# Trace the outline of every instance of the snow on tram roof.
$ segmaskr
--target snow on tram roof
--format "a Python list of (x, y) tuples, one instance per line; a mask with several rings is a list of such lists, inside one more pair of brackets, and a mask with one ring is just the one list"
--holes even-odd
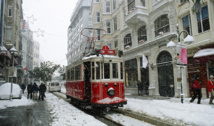
[[(95, 55), (91, 55), (86, 57), (83, 57), (82, 60), (85, 60), (98, 57), (102, 58), (102, 55), (100, 53), (99, 56)], [(104, 58), (118, 58), (118, 56), (110, 55), (103, 55)]]

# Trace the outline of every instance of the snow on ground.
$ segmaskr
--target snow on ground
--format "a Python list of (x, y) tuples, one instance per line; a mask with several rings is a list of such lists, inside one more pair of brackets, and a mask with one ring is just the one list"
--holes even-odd
[(12, 101), (6, 100), (1, 100), (0, 103), (0, 109), (6, 109), (8, 107), (12, 107), (23, 106), (27, 106), (37, 103), (33, 101), (26, 98), (27, 97), (23, 95), (21, 99), (13, 99)]
[(93, 126), (106, 126), (105, 124), (97, 120), (92, 116), (88, 115), (85, 113), (79, 110), (67, 102), (62, 99), (57, 98), (57, 97), (50, 93), (46, 93), (46, 99), (45, 99), (48, 103), (48, 105), (50, 109), (52, 114), (53, 120), (52, 126), (66, 126), (70, 125), (75, 126), (84, 126), (88, 125)]
[(111, 115), (107, 115), (111, 117), (111, 119), (115, 121), (120, 123), (121, 124), (125, 126), (143, 126), (141, 125), (146, 126), (155, 126), (148, 123), (135, 119), (127, 116), (125, 116), (121, 114), (109, 114)]
[(179, 123), (181, 121), (189, 124), (193, 124), (201, 126), (214, 126), (214, 122), (213, 118), (214, 112), (214, 105), (209, 105), (209, 99), (202, 100), (202, 104), (196, 104), (197, 100), (197, 98), (194, 103), (189, 103), (190, 98), (186, 98), (183, 104), (179, 101), (181, 100), (177, 98), (172, 98), (168, 100), (154, 100), (150, 99), (150, 100), (130, 98), (127, 98), (128, 103), (121, 109), (130, 110), (139, 113), (143, 113), (152, 116), (160, 118), (166, 120), (174, 119)]

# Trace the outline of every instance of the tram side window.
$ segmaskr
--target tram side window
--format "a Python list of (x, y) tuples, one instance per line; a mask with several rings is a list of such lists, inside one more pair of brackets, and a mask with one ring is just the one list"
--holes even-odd
[(110, 67), (109, 63), (104, 63), (104, 78), (106, 79), (110, 79)]
[(92, 80), (94, 80), (94, 73), (95, 71), (94, 62), (92, 62)]
[(100, 79), (100, 62), (96, 62), (96, 79)]
[(71, 71), (71, 80), (74, 80), (74, 68), (72, 68)]
[(113, 78), (118, 78), (118, 64), (116, 63), (111, 64), (113, 65), (113, 69), (112, 74), (113, 74)]
[(123, 79), (123, 63), (120, 64), (120, 69), (121, 79)]
[(75, 68), (75, 80), (80, 80), (80, 66), (79, 66)]
[(68, 70), (67, 73), (67, 79), (69, 82), (70, 78), (70, 70)]

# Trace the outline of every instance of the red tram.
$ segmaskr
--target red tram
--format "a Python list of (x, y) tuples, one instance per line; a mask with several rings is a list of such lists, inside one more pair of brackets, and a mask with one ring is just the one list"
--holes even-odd
[(115, 51), (113, 50), (109, 50), (108, 46), (103, 46), (102, 50), (96, 51), (95, 50), (96, 54), (89, 55), (84, 57), (80, 60), (68, 66), (67, 65), (66, 78), (66, 94), (67, 98), (71, 98), (71, 101), (82, 103), (87, 105), (91, 105), (93, 107), (121, 107), (125, 104), (127, 104), (127, 100), (125, 98), (124, 84), (123, 63), (123, 58), (119, 56), (115, 56)]

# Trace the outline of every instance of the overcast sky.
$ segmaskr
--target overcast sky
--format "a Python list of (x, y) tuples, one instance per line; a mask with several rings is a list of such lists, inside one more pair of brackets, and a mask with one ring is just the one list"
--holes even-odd
[[(45, 61), (51, 61), (57, 64), (63, 65), (67, 65), (66, 55), (67, 51), (67, 29), (69, 25), (71, 16), (78, 0), (23, 0), (23, 7), (24, 19), (29, 22), (31, 30), (34, 31), (34, 40), (38, 41), (40, 44), (40, 56), (42, 56)], [(39, 30), (44, 32), (42, 38), (42, 32), (35, 32)], [(35, 21), (33, 21), (32, 15), (35, 19)]]

